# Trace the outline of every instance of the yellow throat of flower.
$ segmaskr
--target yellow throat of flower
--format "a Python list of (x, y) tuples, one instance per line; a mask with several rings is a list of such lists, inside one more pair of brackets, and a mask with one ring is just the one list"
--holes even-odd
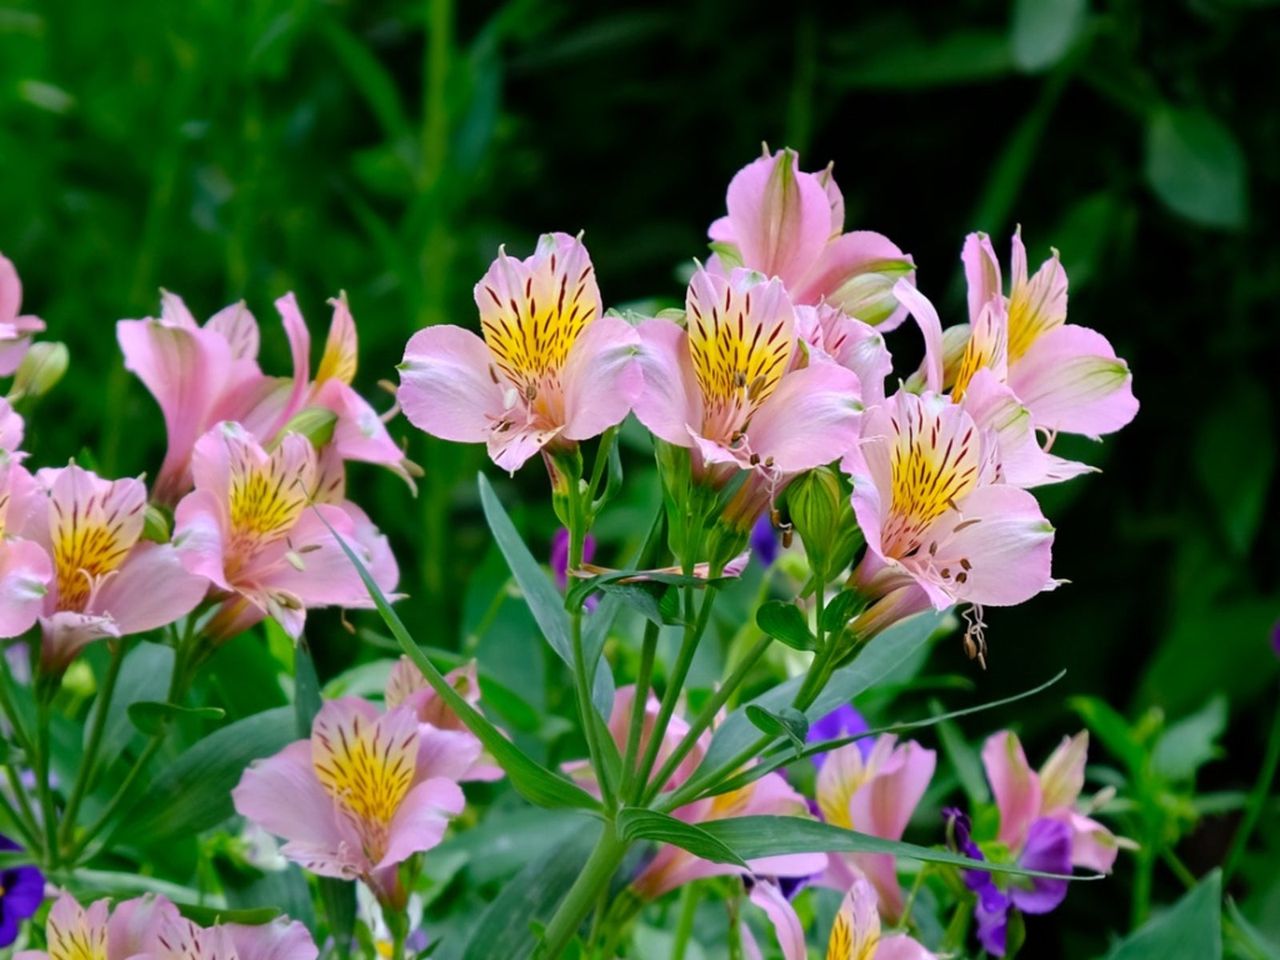
[(58, 607), (63, 610), (79, 612), (84, 610), (98, 584), (122, 565), (136, 541), (136, 535), (126, 532), (129, 518), (118, 514), (105, 514), (91, 501), (83, 507), (68, 510), (56, 501), (50, 501), (54, 512), (53, 535), (53, 556), (58, 588)]

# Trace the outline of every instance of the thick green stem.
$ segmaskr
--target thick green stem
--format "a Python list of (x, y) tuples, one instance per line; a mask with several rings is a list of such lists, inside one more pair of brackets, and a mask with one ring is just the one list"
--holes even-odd
[(1224, 864), (1222, 881), (1225, 886), (1232, 877), (1251, 835), (1259, 820), (1270, 795), (1280, 761), (1280, 699), (1277, 705), (1259, 774)]
[(731, 674), (721, 685), (694, 721), (690, 728), (654, 777), (646, 792), (643, 802), (649, 803), (668, 780), (693, 748), (704, 731), (710, 728), (721, 709), (738, 689), (772, 642), (772, 638), (766, 635), (760, 638), (738, 664)]
[(45, 865), (51, 868), (57, 867), (59, 862), (56, 831), (57, 826), (51, 784), (51, 739), (50, 735), (51, 707), (47, 699), (41, 698), (38, 703), (37, 712), (37, 788), (40, 800), (45, 849)]
[(570, 888), (546, 927), (543, 944), (537, 955), (540, 960), (558, 960), (577, 933), (598, 897), (601, 890), (606, 888), (625, 855), (628, 844), (618, 836), (612, 823), (606, 822), (596, 845), (578, 877)]
[(701, 891), (701, 886), (697, 884), (686, 884), (682, 891), (680, 911), (675, 931), (671, 955), (671, 960), (683, 960), (689, 943), (692, 937), (694, 922)]
[(638, 786), (643, 789), (643, 784), (636, 785), (636, 762), (642, 737), (648, 697), (660, 627), (650, 620), (646, 625), (643, 639), (640, 664), (635, 685), (623, 766), (623, 780), (620, 794), (625, 802), (632, 802), (635, 798), (634, 792)]
[(60, 844), (65, 846), (73, 833), (76, 816), (85, 793), (90, 788), (97, 769), (97, 760), (105, 730), (107, 717), (126, 651), (126, 641), (122, 639), (115, 642), (106, 676), (95, 702), (93, 719), (86, 748), (73, 789), (66, 806), (59, 835)]

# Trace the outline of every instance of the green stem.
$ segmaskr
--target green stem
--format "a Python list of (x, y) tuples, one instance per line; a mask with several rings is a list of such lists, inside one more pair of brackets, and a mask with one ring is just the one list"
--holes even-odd
[(30, 755), (33, 755), (32, 742), (16, 706), (9, 696), (9, 686), (12, 680), (7, 661), (4, 651), (0, 650), (0, 707), (13, 732), (13, 737), (20, 747)]
[(624, 801), (629, 803), (635, 799), (634, 792), (636, 785), (636, 762), (642, 736), (648, 698), (660, 627), (657, 623), (647, 621), (643, 639), (640, 664), (635, 685), (623, 766), (623, 779), (620, 793)]
[(36, 834), (36, 821), (26, 796), (26, 788), (22, 785), (21, 780), (14, 768), (6, 766), (6, 774), (16, 799), (17, 808), (11, 805), (2, 793), (0, 796), (0, 804), (13, 828), (20, 836), (28, 850), (36, 850), (39, 845)]
[(41, 808), (41, 815), (44, 837), (46, 865), (55, 869), (58, 865), (57, 828), (52, 790), (50, 785), (51, 749), (50, 727), (51, 719), (51, 706), (47, 699), (42, 698), (38, 701), (37, 712), (37, 749), (36, 753), (37, 769), (37, 786)]
[(1280, 699), (1278, 701), (1267, 743), (1266, 750), (1259, 774), (1224, 864), (1222, 881), (1224, 886), (1230, 881), (1246, 847), (1248, 841), (1259, 820), (1270, 795), (1280, 761)]
[(69, 862), (78, 862), (89, 845), (111, 822), (126, 798), (133, 784), (163, 743), (166, 731), (163, 725), (160, 730), (149, 739), (145, 747), (100, 815), (86, 831), (75, 846), (69, 858)]
[(674, 937), (671, 955), (671, 960), (683, 960), (692, 935), (697, 905), (700, 898), (701, 884), (686, 884), (681, 895), (681, 906)]
[(546, 927), (542, 946), (537, 955), (540, 960), (558, 960), (577, 933), (598, 897), (601, 889), (605, 889), (625, 856), (628, 844), (618, 836), (612, 823), (606, 821), (596, 845), (578, 877), (570, 888)]
[(91, 785), (97, 770), (97, 759), (105, 729), (108, 711), (112, 701), (126, 651), (126, 641), (122, 639), (115, 643), (107, 673), (95, 702), (93, 720), (85, 753), (79, 768), (74, 786), (64, 811), (60, 833), (60, 844), (65, 846), (71, 836), (82, 799)]
[(714, 587), (709, 586), (695, 622), (689, 623), (693, 605), (693, 587), (685, 587), (685, 604), (686, 626), (676, 661), (660, 704), (659, 712), (644, 753), (637, 778), (642, 797), (648, 793), (651, 774), (664, 737), (689, 671), (699, 641), (709, 619), (716, 592)]
[(772, 643), (772, 637), (764, 635), (746, 654), (704, 707), (687, 732), (655, 776), (647, 790), (643, 802), (649, 803), (668, 781), (679, 765), (693, 748), (704, 731), (710, 728), (724, 704), (731, 698)]

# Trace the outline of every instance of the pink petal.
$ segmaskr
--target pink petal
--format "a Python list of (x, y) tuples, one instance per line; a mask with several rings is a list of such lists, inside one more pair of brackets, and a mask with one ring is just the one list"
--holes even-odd
[(19, 636), (33, 626), (42, 611), (44, 598), (54, 574), (52, 562), (42, 547), (29, 540), (0, 540), (0, 637), (6, 638)]
[(465, 779), (481, 756), (482, 748), (476, 737), (467, 731), (441, 729), (424, 722), (419, 728), (417, 764), (417, 776), (424, 779), (439, 778), (456, 781)]
[(21, 306), (22, 292), (21, 281), (14, 265), (9, 259), (0, 254), (0, 323), (9, 323), (17, 318)]
[(166, 897), (151, 894), (119, 903), (111, 913), (107, 924), (108, 938), (108, 960), (125, 960), (146, 952), (153, 945), (155, 937), (162, 927), (179, 922), (180, 916), (176, 908)]
[(773, 926), (784, 960), (807, 960), (807, 951), (804, 929), (794, 909), (775, 883), (765, 880), (758, 880), (751, 889), (750, 900), (764, 911)]
[(1042, 794), (1038, 775), (1031, 769), (1017, 735), (1008, 731), (1001, 731), (988, 738), (982, 750), (982, 758), (1000, 815), (999, 840), (1016, 853), (1025, 841), (1030, 824), (1041, 815)]
[(210, 490), (201, 489), (191, 492), (178, 504), (172, 541), (180, 561), (187, 572), (205, 578), (224, 590), (233, 589), (225, 574), (227, 534), (224, 508)]
[(456, 782), (443, 778), (432, 778), (420, 783), (411, 790), (401, 804), (390, 826), (390, 834), (386, 853), (376, 867), (383, 868), (400, 863), (415, 853), (427, 850), (439, 844), (448, 825), (448, 819), (461, 813), (465, 805), (465, 799)]
[(966, 239), (961, 256), (967, 283), (968, 308), (971, 322), (976, 322), (982, 310), (994, 298), (1003, 296), (1003, 287), (999, 261), (988, 235), (984, 233), (970, 233)]
[(1038, 427), (1093, 437), (1116, 431), (1131, 421), (1138, 411), (1139, 404), (1132, 391), (1132, 377), (1124, 360), (1118, 358), (1106, 338), (1091, 329), (1068, 324), (1053, 329), (1036, 339), (1029, 349), (1010, 369), (1010, 386), (1032, 413)]
[(936, 752), (923, 748), (912, 740), (896, 747), (888, 759), (875, 773), (870, 782), (855, 792), (851, 800), (850, 809), (854, 829), (890, 840), (900, 840), (915, 809), (931, 781), (936, 765)]
[(260, 334), (257, 321), (244, 302), (240, 301), (224, 308), (210, 318), (205, 325), (205, 329), (218, 333), (227, 341), (233, 358), (242, 361), (256, 361), (260, 345)]
[(772, 458), (774, 468), (785, 474), (810, 469), (840, 459), (857, 441), (861, 411), (860, 383), (855, 373), (833, 363), (818, 362), (783, 377), (778, 387), (754, 414), (747, 432), (747, 439), (752, 451), (767, 463)]
[(22, 444), (24, 433), (24, 422), (21, 416), (17, 414), (7, 400), (0, 398), (0, 458), (4, 458), (5, 453), (11, 454), (17, 451)]
[(562, 375), (564, 395), (565, 421), (562, 435), (569, 440), (584, 440), (596, 436), (625, 419), (644, 386), (642, 370), (636, 358), (640, 348), (640, 336), (626, 321), (615, 317), (602, 317), (587, 325), (570, 350)]
[(875, 956), (875, 960), (935, 960), (935, 955), (927, 950), (918, 942), (906, 934), (897, 934), (881, 938)]
[(855, 231), (834, 237), (825, 247), (820, 257), (805, 277), (791, 292), (796, 303), (817, 303), (824, 300), (856, 318), (888, 332), (900, 324), (905, 315), (892, 291), (899, 278), (914, 283), (914, 266), (911, 258), (885, 236), (871, 231)]
[(91, 610), (113, 617), (121, 635), (126, 636), (150, 631), (174, 622), (192, 611), (205, 596), (209, 588), (209, 581), (205, 576), (189, 573), (176, 549), (171, 544), (138, 543), (115, 576), (106, 581), (92, 601)]
[(1072, 865), (1104, 873), (1111, 873), (1119, 848), (1117, 838), (1102, 824), (1073, 810), (1058, 812), (1054, 818), (1064, 820), (1072, 830)]
[(311, 934), (303, 924), (281, 917), (269, 923), (255, 926), (228, 924), (220, 928), (231, 938), (238, 960), (316, 960), (319, 952)]
[(1086, 764), (1089, 741), (1089, 735), (1086, 729), (1072, 737), (1065, 737), (1041, 767), (1039, 773), (1043, 796), (1043, 807), (1046, 813), (1074, 806), (1084, 786)]
[(334, 377), (325, 381), (314, 397), (315, 403), (332, 411), (337, 417), (329, 444), (342, 460), (351, 460), (379, 464), (399, 469), (405, 458), (404, 452), (391, 438), (382, 419), (369, 403), (346, 383)]
[(926, 390), (937, 393), (942, 388), (943, 376), (943, 339), (941, 323), (936, 310), (926, 297), (904, 278), (893, 286), (893, 294), (914, 318), (921, 331), (925, 345)]
[(789, 286), (800, 281), (821, 254), (831, 234), (831, 205), (824, 187), (814, 175), (800, 172), (797, 154), (783, 149), (771, 157), (762, 157), (740, 170), (731, 181), (727, 193), (728, 217), (733, 229), (733, 241), (741, 252), (744, 265), (771, 277), (776, 276)]
[(524, 427), (514, 426), (502, 431), (495, 430), (489, 436), (487, 444), (488, 453), (496, 465), (512, 474), (560, 433), (561, 428), (549, 428), (533, 425)]
[(290, 292), (277, 299), (274, 304), (280, 315), (290, 347), (293, 364), (293, 373), (290, 391), (284, 406), (277, 415), (276, 421), (266, 432), (265, 439), (272, 439), (275, 435), (302, 406), (310, 386), (310, 334), (298, 307), (294, 294)]
[(64, 670), (87, 645), (100, 639), (121, 637), (120, 630), (111, 618), (106, 616), (65, 611), (55, 611), (51, 615), (41, 618), (41, 662), (44, 670), (56, 674)]
[(398, 392), (399, 401), (410, 422), (431, 435), (455, 442), (484, 442), (489, 436), (495, 420), (504, 412), (503, 391), (491, 374), (493, 358), (482, 340), (473, 333), (453, 325), (438, 325), (421, 330), (408, 341), (401, 367), (401, 386)]
[(694, 445), (689, 430), (690, 425), (701, 425), (703, 417), (702, 397), (695, 380), (690, 356), (687, 333), (680, 326), (666, 319), (648, 319), (636, 328), (640, 341), (639, 361), (644, 385), (635, 403), (635, 415), (652, 433), (669, 443), (685, 447)]
[(311, 740), (298, 740), (270, 758), (254, 761), (242, 775), (239, 783), (231, 793), (237, 813), (272, 834), (283, 839), (317, 847), (338, 847), (352, 839), (354, 835), (336, 813), (333, 802), (316, 779), (312, 765)]
[(316, 372), (315, 385), (319, 386), (334, 378), (347, 385), (351, 384), (357, 370), (358, 344), (354, 320), (344, 293), (329, 302), (333, 307), (333, 314), (322, 357)]

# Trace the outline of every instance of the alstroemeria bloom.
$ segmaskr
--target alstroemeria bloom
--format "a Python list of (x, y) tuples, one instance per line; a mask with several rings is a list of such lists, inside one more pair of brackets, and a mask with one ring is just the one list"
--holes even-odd
[[(892, 371), (892, 358), (880, 330), (848, 315), (834, 306), (825, 303), (817, 306), (796, 305), (796, 331), (799, 338), (807, 344), (810, 350), (852, 371), (858, 376), (863, 400), (868, 404), (879, 403), (885, 399), (884, 381)], [(905, 289), (915, 289), (904, 284)]]
[[(390, 710), (405, 703), (414, 711), (422, 725), (422, 736), (435, 748), (434, 753), (460, 764), (458, 768), (437, 774), (462, 781), (491, 781), (503, 778), (503, 770), (492, 758), (483, 752), (482, 746), (457, 715), (428, 683), (420, 670), (409, 658), (401, 656), (389, 675), (385, 690), (385, 703)], [(446, 673), (445, 678), (457, 693), (473, 707), (479, 707), (481, 694), (475, 660)]]
[(28, 501), (34, 492), (34, 482), (9, 451), (0, 447), (0, 638), (20, 636), (34, 624), (43, 610), (45, 597), (54, 574), (52, 562), (44, 548), (37, 542), (15, 536), (9, 518), (13, 501)]
[(310, 334), (291, 293), (276, 301), (291, 348), (295, 373), (289, 379), (264, 375), (258, 363), (260, 334), (257, 321), (243, 302), (226, 307), (200, 326), (179, 296), (165, 292), (159, 319), (123, 320), (117, 324), (117, 338), (128, 368), (141, 379), (162, 409), (168, 440), (166, 455), (155, 482), (154, 496), (159, 502), (174, 504), (192, 485), (190, 462), (195, 442), (219, 421), (238, 421), (263, 444), (273, 442), (292, 417), (308, 405), (325, 407), (336, 416), (331, 443), (344, 458), (386, 464), (403, 473), (403, 455), (372, 408), (349, 387), (356, 368), (356, 339), (354, 323), (344, 296), (333, 301), (334, 313), (325, 350), (313, 382), (310, 378)]
[(269, 455), (240, 424), (222, 423), (197, 440), (191, 462), (195, 489), (182, 500), (175, 513), (174, 541), (185, 569), (206, 578), (228, 597), (208, 628), (215, 636), (230, 636), (270, 615), (295, 639), (303, 632), (306, 608), (323, 606), (368, 607), (373, 604), (361, 580), (334, 535), (341, 536), (359, 554), (384, 593), (393, 589), (398, 575), (393, 558), (365, 516), (354, 506), (311, 502), (318, 478), (317, 454), (309, 439), (289, 433)]
[(708, 230), (716, 253), (709, 264), (713, 272), (726, 272), (741, 266), (781, 280), (794, 303), (814, 305), (825, 301), (855, 317), (888, 331), (900, 323), (903, 315), (891, 291), (896, 280), (913, 275), (914, 262), (883, 235), (869, 231), (844, 232), (844, 200), (829, 168), (818, 174), (800, 172), (798, 154), (786, 148), (770, 156), (768, 152), (736, 173), (727, 190), (727, 215), (715, 221)]
[(739, 518), (744, 531), (749, 530), (763, 506), (794, 474), (837, 460), (856, 439), (861, 408), (859, 379), (852, 371), (822, 359), (797, 368), (796, 314), (781, 281), (740, 268), (726, 278), (699, 268), (691, 280), (686, 297), (687, 328), (665, 319), (648, 319), (639, 326), (645, 387), (634, 408), (638, 419), (662, 441), (692, 450), (696, 474), (718, 485), (739, 468), (752, 471), (757, 493)]
[(20, 315), (22, 292), (20, 279), (12, 262), (0, 253), (0, 376), (9, 376), (16, 371), (30, 345), (32, 336), (46, 329), (44, 322), (33, 315)]
[(1060, 822), (1070, 830), (1070, 864), (1105, 873), (1112, 869), (1118, 850), (1118, 840), (1106, 827), (1087, 816), (1077, 803), (1083, 787), (1089, 737), (1087, 731), (1065, 738), (1037, 773), (1029, 766), (1019, 739), (1011, 731), (1001, 731), (988, 738), (981, 754), (1000, 814), (999, 841), (1014, 853), (1023, 850), (1035, 821), (1045, 819)]
[[(825, 955), (828, 960), (933, 960), (934, 955), (907, 934), (882, 935), (881, 922), (874, 889), (864, 878), (855, 877), (833, 922)], [(807, 960), (808, 954), (804, 929), (793, 907), (777, 886), (769, 881), (758, 881), (752, 886), (750, 901), (763, 910), (773, 925), (784, 960)], [(760, 960), (761, 954), (753, 939), (746, 935), (743, 942), (749, 959)]]
[(180, 915), (176, 907), (164, 897), (153, 895), (121, 902), (111, 911), (107, 899), (95, 901), (86, 911), (69, 894), (63, 893), (51, 908), (46, 927), (47, 951), (23, 951), (14, 960), (194, 960), (315, 960), (319, 952), (308, 930), (300, 923), (282, 918), (267, 924), (251, 926), (230, 923), (203, 929)]
[(406, 704), (381, 714), (369, 703), (354, 697), (327, 702), (315, 718), (310, 739), (294, 742), (273, 757), (253, 763), (232, 793), (237, 813), (287, 841), (281, 853), (316, 875), (364, 880), (381, 899), (400, 897), (395, 867), (413, 854), (435, 847), (443, 837), (449, 819), (462, 811), (465, 800), (455, 780), (440, 773), (466, 766), (424, 739), (417, 714)]
[(400, 403), (411, 423), (430, 434), (449, 441), (487, 444), (490, 456), (503, 470), (514, 471), (550, 443), (587, 440), (622, 421), (641, 388), (641, 375), (634, 358), (639, 341), (633, 328), (620, 318), (602, 316), (601, 300), (588, 252), (579, 239), (558, 232), (541, 236), (534, 255), (518, 261), (502, 251), (474, 290), (483, 338), (455, 325), (436, 325), (419, 331), (408, 341), (401, 369)]
[[(936, 764), (936, 754), (911, 740), (899, 745), (895, 736), (882, 734), (865, 757), (857, 742), (829, 752), (818, 774), (816, 788), (818, 807), (824, 820), (833, 825), (895, 841), (901, 840), (911, 816), (932, 779)], [(881, 910), (888, 919), (896, 919), (902, 911), (903, 901), (893, 857), (887, 854), (831, 854), (825, 881), (841, 889), (847, 888), (857, 874), (864, 874), (875, 887)]]
[(929, 607), (942, 610), (957, 602), (996, 606), (1017, 604), (1056, 585), (1050, 574), (1053, 531), (1030, 492), (996, 481), (998, 461), (993, 440), (961, 406), (931, 392), (920, 396), (901, 390), (884, 404), (868, 410), (863, 419), (862, 438), (841, 465), (853, 477), (853, 509), (867, 540), (867, 552), (852, 581), (871, 597), (893, 599), (902, 615)]
[(53, 563), (54, 574), (43, 597), (40, 621), (43, 629), (41, 664), (49, 674), (60, 674), (85, 645), (97, 639), (142, 633), (167, 625), (190, 613), (205, 595), (209, 581), (184, 569), (172, 545), (141, 541), (147, 498), (145, 485), (138, 478), (108, 481), (73, 464), (64, 468), (40, 470), (29, 483), (20, 467), (13, 468), (5, 531), (38, 544)]
[[(1012, 236), (1011, 285), (1007, 300), (1007, 384), (1028, 409), (1038, 429), (1096, 437), (1116, 431), (1133, 420), (1139, 405), (1132, 391), (1132, 376), (1125, 361), (1117, 357), (1108, 340), (1093, 330), (1066, 322), (1068, 280), (1055, 252), (1029, 279), (1026, 252), (1018, 231)], [(1004, 299), (999, 261), (986, 234), (972, 234), (967, 238), (962, 257), (967, 278), (970, 321), (975, 332), (982, 312), (993, 299)]]

